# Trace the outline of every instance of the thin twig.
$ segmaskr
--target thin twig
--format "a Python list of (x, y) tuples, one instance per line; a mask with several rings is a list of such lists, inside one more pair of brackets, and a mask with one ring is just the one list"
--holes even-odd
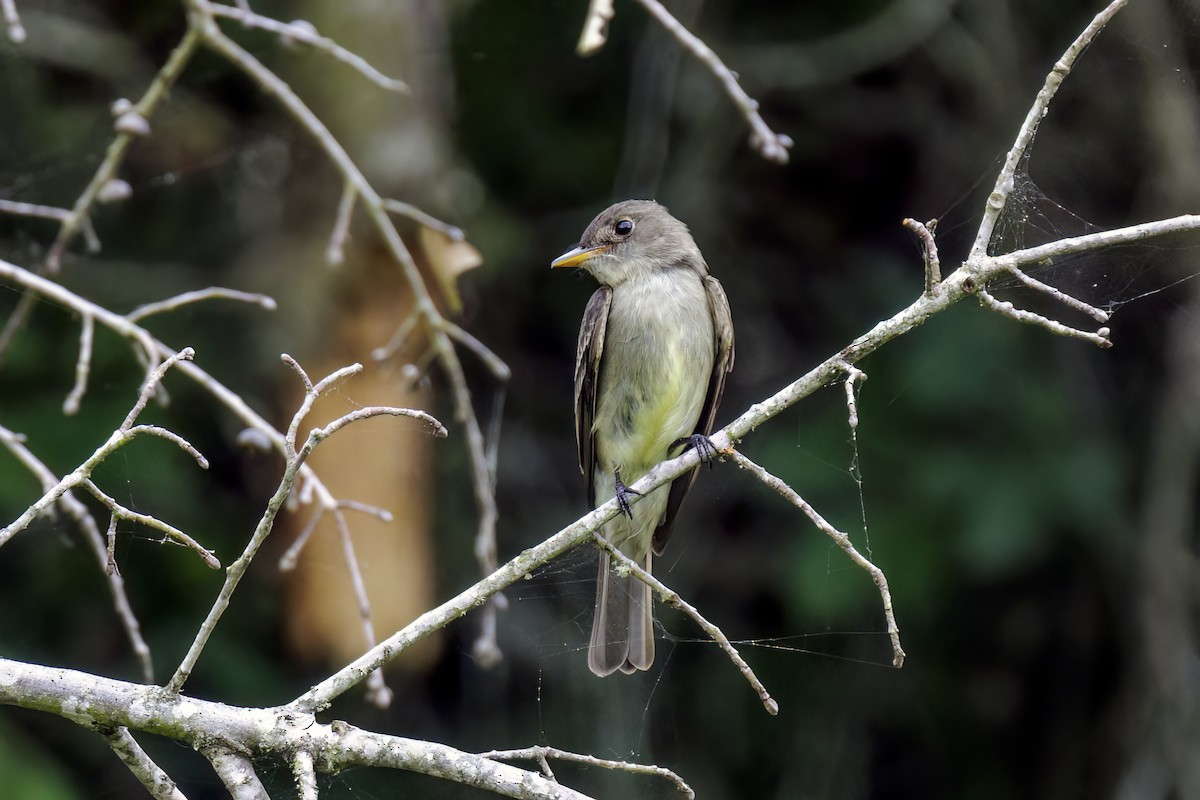
[(412, 289), (415, 313), (427, 320), (432, 346), (449, 382), (456, 418), (464, 427), (468, 452), (472, 466), (472, 481), (479, 517), (476, 539), (476, 552), (495, 564), (495, 530), (498, 513), (487, 464), (487, 448), (471, 400), (471, 393), (454, 345), (445, 329), (445, 321), (436, 306), (409, 251), (389, 217), (382, 198), (331, 132), (283, 80), (223, 33), (211, 15), (211, 4), (204, 0), (187, 0), (196, 29), (201, 30), (205, 45), (241, 70), (263, 90), (274, 96), (300, 126), (306, 130), (357, 193), (365, 214), (370, 218)]
[[(307, 453), (320, 442), (347, 425), (373, 417), (384, 416), (402, 416), (419, 420), (426, 425), (428, 433), (438, 438), (445, 438), (448, 434), (447, 430), (441, 423), (426, 412), (414, 409), (385, 406), (366, 406), (358, 409), (334, 420), (324, 427), (315, 429), (310, 432), (309, 441), (304, 445)], [(340, 505), (340, 500), (335, 506)]]
[(188, 800), (167, 773), (159, 767), (134, 738), (125, 726), (113, 728), (100, 728), (100, 733), (114, 752), (139, 780), (155, 800)]
[[(129, 147), (137, 137), (135, 133), (118, 132), (110, 144), (100, 164), (89, 183), (73, 205), (69, 217), (64, 220), (44, 262), (45, 269), (50, 275), (58, 272), (64, 252), (84, 224), (105, 185), (115, 178)], [(148, 120), (187, 66), (200, 43), (200, 36), (196, 30), (190, 27), (141, 98), (130, 110)]]
[(848, 413), (848, 424), (854, 437), (856, 435), (859, 419), (856, 396), (856, 385), (866, 380), (867, 376), (865, 372), (851, 365), (847, 364), (845, 368), (846, 372), (846, 378), (844, 382), (844, 388)]
[(185, 305), (211, 299), (227, 299), (254, 304), (265, 310), (274, 311), (277, 305), (273, 298), (266, 295), (218, 287), (210, 287), (206, 289), (186, 292), (165, 300), (142, 305), (125, 315), (128, 320), (135, 323), (153, 315), (175, 310)]
[(385, 90), (406, 93), (410, 89), (405, 82), (385, 76), (359, 55), (340, 46), (330, 39), (319, 35), (309, 24), (286, 23), (254, 13), (247, 8), (226, 6), (216, 3), (207, 3), (207, 10), (215, 16), (236, 20), (246, 27), (257, 28), (275, 33), (287, 41), (308, 45), (353, 68), (370, 81)]
[(856, 550), (847, 533), (838, 530), (829, 523), (806, 501), (781, 479), (773, 475), (735, 449), (722, 449), (723, 454), (729, 455), (741, 468), (746, 470), (801, 510), (821, 532), (830, 537), (850, 558), (857, 565), (869, 574), (879, 592), (893, 653), (893, 666), (899, 668), (903, 665), (905, 654), (901, 646), (898, 626), (895, 619), (890, 592), (886, 576), (883, 571)]
[(758, 102), (751, 98), (740, 85), (737, 77), (703, 41), (689, 31), (656, 0), (636, 0), (672, 35), (703, 64), (714, 74), (752, 129), (751, 144), (765, 159), (780, 164), (786, 164), (788, 160), (788, 150), (793, 144), (791, 137), (773, 132), (758, 112)]
[[(535, 760), (544, 765), (546, 759), (565, 761), (636, 774), (651, 775), (669, 780), (686, 798), (695, 799), (695, 793), (681, 777), (670, 769), (654, 765), (645, 765), (622, 761), (603, 759), (545, 746), (535, 746), (530, 748), (507, 750), (496, 750), (477, 754), (481, 757), (497, 760)], [(549, 767), (545, 765), (542, 770), (547, 771)], [(553, 779), (553, 772), (547, 776)]]
[(774, 716), (778, 714), (779, 708), (777, 701), (772, 698), (767, 690), (719, 627), (710, 622), (701, 615), (697, 609), (688, 603), (677, 593), (612, 545), (607, 539), (598, 532), (593, 532), (593, 541), (632, 574), (652, 588), (666, 604), (685, 613), (717, 643), (747, 680), (758, 695), (768, 713)]
[(79, 355), (77, 360), (75, 374), (75, 382), (71, 391), (64, 401), (63, 408), (64, 414), (72, 415), (78, 412), (81, 402), (86, 391), (92, 356), (95, 320), (91, 315), (83, 314), (81, 324)]
[(374, 349), (371, 354), (372, 359), (378, 362), (387, 360), (396, 354), (407, 342), (409, 338), (416, 329), (418, 324), (423, 318), (414, 311), (403, 320), (389, 342), (385, 345)]
[(212, 551), (205, 548), (184, 532), (153, 516), (139, 513), (124, 506), (99, 488), (89, 479), (83, 479), (78, 485), (87, 490), (108, 509), (114, 518), (127, 520), (161, 532), (173, 540), (197, 553), (209, 568), (216, 570), (221, 569), (221, 564)]
[(1047, 75), (1043, 87), (1038, 93), (1019, 131), (999, 173), (993, 189), (986, 202), (983, 217), (967, 260), (974, 261), (986, 255), (997, 223), (1006, 206), (1015, 182), (1016, 171), (1033, 139), (1039, 124), (1047, 114), (1049, 105), (1063, 81), (1070, 74), (1076, 60), (1117, 12), (1127, 4), (1128, 0), (1113, 0), (1096, 16), (1067, 49)]
[(146, 354), (154, 366), (150, 370), (138, 396), (137, 400), (120, 427), (121, 431), (130, 431), (134, 423), (153, 395), (156, 388), (162, 381), (167, 371), (181, 361), (191, 361), (194, 356), (194, 349), (188, 346), (159, 363), (155, 363), (156, 352), (152, 345), (146, 345)]
[[(52, 206), (0, 199), (0, 212), (13, 215), (54, 220), (63, 223), (72, 217), (72, 212), (68, 209)], [(89, 219), (85, 216), (80, 224), (80, 233), (84, 236), (87, 249), (91, 253), (100, 252), (101, 244)], [(10, 0), (0, 0), (1, 4)]]
[[(335, 509), (332, 513), (342, 546), (342, 553), (358, 608), (366, 649), (374, 647), (378, 641), (373, 622), (370, 603), (352, 538), (344, 515), (340, 509)], [(394, 694), (386, 685), (382, 669), (377, 669), (367, 679), (367, 701), (379, 708), (385, 709), (390, 706)]]
[(916, 234), (922, 245), (923, 258), (925, 266), (925, 294), (933, 293), (941, 282), (941, 275), (939, 255), (933, 231), (936, 226), (936, 219), (923, 224), (911, 218), (906, 218), (902, 221), (902, 225), (910, 229)]
[(3, 18), (6, 26), (6, 34), (11, 42), (17, 45), (21, 44), (26, 40), (27, 34), (25, 29), (20, 20), (16, 7), (15, 0), (0, 0), (0, 10), (3, 14)]
[(328, 266), (339, 266), (344, 263), (345, 255), (345, 246), (348, 236), (357, 194), (352, 182), (346, 181), (343, 187), (343, 192), (339, 203), (334, 225), (326, 248), (325, 259)]
[(159, 437), (171, 442), (192, 457), (201, 469), (208, 469), (209, 462), (191, 443), (178, 434), (160, 426), (142, 424), (129, 428), (128, 432), (132, 435), (146, 434)]
[(591, 0), (589, 6), (582, 31), (576, 47), (577, 54), (581, 56), (587, 56), (596, 52), (606, 43), (608, 36), (608, 25), (615, 13), (613, 0)]
[(299, 555), (326, 512), (324, 507), (318, 506), (311, 515), (308, 521), (279, 561), (279, 568), (281, 572), (289, 572), (295, 568)]
[(394, 516), (388, 509), (379, 507), (358, 501), (347, 499), (342, 499), (337, 502), (337, 508), (352, 510), (373, 516), (383, 522), (388, 523), (393, 522)]
[(1109, 313), (1076, 298), (1066, 294), (1060, 290), (1028, 275), (1018, 267), (1013, 267), (1008, 271), (1022, 283), (1030, 288), (1048, 295), (1055, 300), (1066, 306), (1089, 316), (1096, 321), (1102, 324), (1108, 322), (1110, 317)]
[(1060, 239), (1038, 246), (994, 256), (987, 263), (995, 264), (1000, 270), (1008, 271), (1015, 267), (1035, 265), (1064, 255), (1089, 252), (1180, 232), (1193, 231), (1200, 227), (1200, 215), (1182, 215), (1174, 217), (1079, 236)]
[[(61, 222), (70, 217), (71, 212), (63, 208), (9, 200), (0, 198), (0, 213), (54, 220)], [(0, 4), (8, 5), (12, 0), (0, 0)]]
[(511, 377), (511, 370), (504, 361), (475, 337), (468, 332), (452, 322), (446, 319), (443, 329), (455, 340), (466, 347), (479, 357), (495, 378), (502, 383), (507, 383)]
[[(62, 495), (77, 486), (82, 486), (103, 496), (102, 500), (112, 511), (115, 502), (89, 482), (93, 470), (110, 455), (143, 432), (162, 436), (161, 429), (152, 430), (152, 426), (133, 426), (137, 416), (144, 408), (168, 369), (175, 365), (189, 361), (193, 352), (190, 347), (169, 357), (150, 372), (133, 407), (119, 428), (82, 464), (71, 473), (65, 476), (12, 523), (0, 530), (0, 547), (37, 517), (52, 508)], [(209, 566), (219, 566), (212, 554), (176, 529), (152, 517), (137, 514), (122, 507), (123, 517), (156, 527), (200, 553)], [(194, 447), (177, 435), (165, 436), (196, 458), (201, 467), (207, 467), (207, 463)]]
[(981, 305), (1001, 315), (1020, 322), (1039, 326), (1057, 335), (1085, 340), (1103, 348), (1110, 348), (1112, 344), (1107, 327), (1102, 327), (1094, 332), (1077, 329), (1035, 313), (1016, 308), (1011, 302), (998, 300), (982, 288), (977, 292)]
[[(139, 621), (134, 613), (120, 575), (107, 568), (113, 557), (90, 511), (71, 491), (65, 491), (58, 499), (57, 506), (79, 525), (101, 568), (107, 574), (107, 581), (115, 610), (140, 666), (143, 680), (148, 683), (153, 680), (153, 668), (151, 652), (141, 633)], [(38, 480), (44, 492), (50, 492), (59, 482), (59, 478), (24, 445), (23, 437), (0, 425), (0, 441)]]
[[(361, 370), (361, 365), (355, 364), (335, 371), (315, 384), (295, 359), (285, 354), (280, 359), (295, 372), (305, 385), (305, 395), (288, 428), (283, 448), (286, 455), (285, 469), (278, 485), (242, 554), (227, 568), (225, 581), (189, 649), (166, 688), (169, 693), (178, 694), (190, 675), (200, 655), (228, 606), (235, 590), (247, 571), (253, 559), (273, 528), (276, 517), (287, 501), (307, 459), (317, 445), (330, 435), (350, 423), (375, 416), (387, 415), (415, 417), (425, 422), (435, 434), (445, 435), (445, 429), (437, 420), (425, 413), (412, 410), (386, 407), (366, 407), (333, 421), (323, 428), (311, 431), (302, 447), (296, 448), (295, 439), (300, 425), (321, 393)], [(323, 511), (332, 511), (340, 521), (342, 516), (335, 500), (329, 498), (320, 504)], [(365, 602), (365, 594), (359, 596), (360, 606)], [(314, 517), (311, 528), (319, 517)]]
[[(39, 295), (80, 314), (91, 316), (99, 323), (119, 334), (138, 343), (141, 349), (157, 362), (175, 355), (176, 350), (157, 340), (143, 328), (131, 322), (125, 317), (85, 299), (56, 283), (6, 261), (0, 258), (0, 277), (30, 290), (24, 297), (33, 298)], [(190, 361), (179, 361), (174, 368), (191, 379), (251, 429), (269, 441), (277, 449), (286, 455), (285, 437), (245, 402), (242, 397)], [(305, 501), (314, 500), (325, 508), (334, 508), (338, 502), (308, 466), (303, 466), (299, 473), (299, 478), (308, 491)], [(147, 381), (155, 370), (151, 368), (148, 372)]]
[(454, 242), (461, 242), (465, 240), (465, 235), (462, 229), (438, 219), (419, 208), (411, 204), (392, 199), (382, 199), (382, 205), (385, 210), (391, 213), (410, 218), (425, 227), (443, 233)]

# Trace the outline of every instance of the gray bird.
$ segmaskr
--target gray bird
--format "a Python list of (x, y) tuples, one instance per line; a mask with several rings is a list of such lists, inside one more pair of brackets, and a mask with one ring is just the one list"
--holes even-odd
[[(628, 487), (663, 460), (677, 456), (688, 446), (700, 449), (702, 457), (711, 458), (713, 449), (708, 440), (727, 376), (734, 362), (734, 337), (729, 303), (719, 282), (712, 276), (687, 227), (654, 201), (631, 200), (615, 204), (598, 215), (585, 230), (579, 244), (552, 262), (551, 267), (581, 266), (601, 284), (587, 305), (580, 331), (575, 372), (575, 419), (580, 466), (587, 482), (588, 504), (594, 508), (615, 492), (623, 513), (604, 525), (603, 536), (628, 557), (650, 572), (653, 555), (662, 555), (681, 502), (696, 476), (696, 469), (651, 492), (630, 507)], [(635, 576), (612, 567), (608, 553), (601, 552), (597, 584), (597, 598), (589, 650), (588, 666), (597, 676), (648, 669), (655, 657), (651, 589)]]

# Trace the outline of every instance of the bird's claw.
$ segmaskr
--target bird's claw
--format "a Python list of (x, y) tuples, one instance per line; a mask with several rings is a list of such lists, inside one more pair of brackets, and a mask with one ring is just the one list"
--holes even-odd
[(627, 487), (622, 481), (618, 471), (616, 471), (614, 477), (615, 494), (621, 514), (632, 520), (632, 512), (629, 501), (629, 495), (642, 496), (642, 493)]
[(708, 465), (710, 469), (719, 451), (707, 435), (697, 433), (677, 440), (676, 444), (683, 444), (690, 448), (695, 449), (698, 453), (700, 462)]

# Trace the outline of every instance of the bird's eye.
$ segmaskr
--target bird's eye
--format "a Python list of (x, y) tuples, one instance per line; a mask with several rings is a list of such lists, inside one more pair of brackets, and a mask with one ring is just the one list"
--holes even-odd
[(632, 220), (628, 219), (622, 219), (614, 225), (614, 232), (620, 236), (627, 236), (634, 230), (634, 224)]

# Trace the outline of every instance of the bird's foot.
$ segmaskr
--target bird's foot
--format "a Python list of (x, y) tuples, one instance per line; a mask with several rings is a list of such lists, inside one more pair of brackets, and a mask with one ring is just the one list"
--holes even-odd
[(629, 488), (622, 482), (618, 469), (614, 473), (614, 478), (615, 494), (621, 513), (632, 520), (632, 513), (629, 501), (629, 495), (633, 495), (642, 496), (642, 493)]
[(675, 446), (682, 444), (687, 446), (685, 450), (689, 448), (694, 449), (698, 452), (701, 463), (706, 464), (711, 468), (716, 456), (719, 451), (712, 442), (707, 435), (697, 433), (690, 436), (681, 438), (675, 442)]

